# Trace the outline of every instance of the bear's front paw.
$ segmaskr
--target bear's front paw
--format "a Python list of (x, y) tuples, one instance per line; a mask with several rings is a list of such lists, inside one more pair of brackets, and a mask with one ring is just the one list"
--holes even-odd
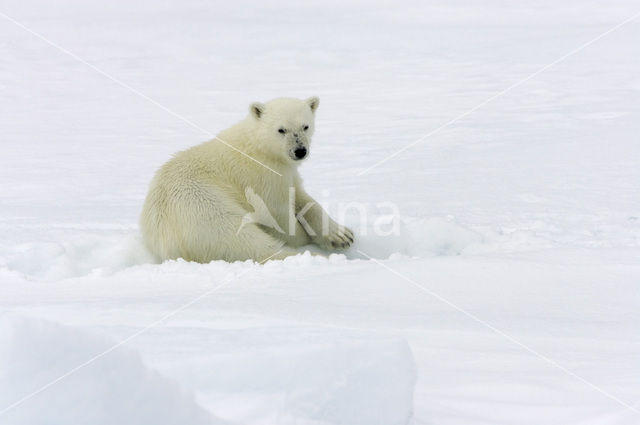
[(348, 227), (337, 225), (331, 228), (328, 234), (320, 238), (317, 242), (318, 245), (329, 250), (345, 250), (349, 248), (354, 241), (354, 234)]

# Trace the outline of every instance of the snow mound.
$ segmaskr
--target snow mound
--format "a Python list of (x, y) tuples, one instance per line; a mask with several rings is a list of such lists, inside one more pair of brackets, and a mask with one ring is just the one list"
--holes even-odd
[(357, 235), (356, 247), (348, 253), (348, 258), (365, 258), (358, 253), (358, 249), (375, 258), (385, 259), (395, 254), (417, 257), (450, 256), (461, 255), (485, 242), (482, 235), (456, 222), (453, 217), (434, 217), (432, 218), (390, 218), (390, 220), (397, 220), (397, 231), (390, 235), (378, 235), (369, 230), (363, 235)]
[[(109, 229), (98, 233), (95, 229), (74, 229), (61, 236), (56, 234), (48, 235), (47, 239), (34, 242), (26, 242), (11, 246), (0, 246), (0, 269), (18, 273), (30, 279), (53, 281), (90, 275), (95, 276), (110, 275), (133, 266), (152, 263), (154, 259), (145, 248), (139, 233), (131, 230), (126, 231)], [(359, 250), (372, 257), (385, 259), (394, 254), (419, 257), (459, 255), (483, 242), (483, 236), (457, 223), (451, 217), (445, 218), (438, 217), (425, 219), (391, 217), (390, 220), (398, 220), (397, 232), (390, 235), (379, 235), (372, 229), (365, 229), (356, 235), (356, 245), (345, 253), (348, 259), (365, 258)], [(317, 247), (309, 246), (310, 251), (320, 252)]]
[(50, 281), (89, 275), (106, 275), (136, 265), (153, 262), (153, 258), (144, 248), (141, 238), (137, 233), (129, 232), (98, 232), (86, 231), (76, 231), (61, 238), (42, 241), (24, 243), (14, 246), (0, 248), (0, 268), (19, 273), (29, 278)]
[[(215, 419), (195, 402), (193, 395), (187, 393), (176, 384), (144, 366), (137, 354), (121, 348), (117, 348), (104, 356), (71, 374), (20, 404), (0, 415), (0, 423), (16, 425), (53, 423), (62, 424), (127, 425), (152, 424), (156, 425), (201, 424), (224, 423)], [(0, 412), (23, 396), (32, 393), (96, 355), (110, 348), (110, 344), (76, 329), (41, 320), (11, 317), (0, 320)]]

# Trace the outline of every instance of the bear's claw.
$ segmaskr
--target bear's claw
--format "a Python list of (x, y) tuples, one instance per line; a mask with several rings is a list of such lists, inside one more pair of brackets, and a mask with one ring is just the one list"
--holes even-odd
[(343, 226), (338, 226), (331, 231), (324, 239), (320, 244), (321, 246), (323, 245), (328, 248), (331, 248), (337, 250), (344, 250), (349, 248), (354, 241), (354, 237), (353, 232), (349, 229)]

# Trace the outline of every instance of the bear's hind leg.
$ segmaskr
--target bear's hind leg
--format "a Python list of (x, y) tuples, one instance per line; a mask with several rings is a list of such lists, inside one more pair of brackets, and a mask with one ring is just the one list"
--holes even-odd
[(188, 261), (207, 263), (214, 260), (243, 261), (250, 259), (261, 262), (271, 259), (280, 259), (299, 253), (286, 245), (284, 240), (269, 234), (254, 222), (242, 224), (249, 212), (225, 191), (214, 187), (196, 187), (181, 190), (181, 197), (174, 201), (170, 209), (169, 220), (165, 220), (167, 240), (165, 245), (171, 249), (169, 258), (183, 258)]
[(285, 244), (285, 242), (274, 237), (262, 230), (258, 225), (252, 223), (242, 227), (242, 228), (235, 236), (236, 240), (231, 244), (231, 250), (228, 261), (252, 259), (257, 262), (265, 262), (268, 260), (283, 259), (289, 256), (297, 255), (299, 252)]

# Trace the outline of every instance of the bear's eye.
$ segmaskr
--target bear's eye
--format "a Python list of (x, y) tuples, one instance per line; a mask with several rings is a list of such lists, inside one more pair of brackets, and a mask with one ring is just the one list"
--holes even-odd
[(286, 130), (284, 128), (280, 128), (278, 131), (279, 133), (284, 134), (286, 133)]
[(304, 131), (307, 131), (309, 128), (308, 124), (307, 126), (306, 124), (303, 128)]

